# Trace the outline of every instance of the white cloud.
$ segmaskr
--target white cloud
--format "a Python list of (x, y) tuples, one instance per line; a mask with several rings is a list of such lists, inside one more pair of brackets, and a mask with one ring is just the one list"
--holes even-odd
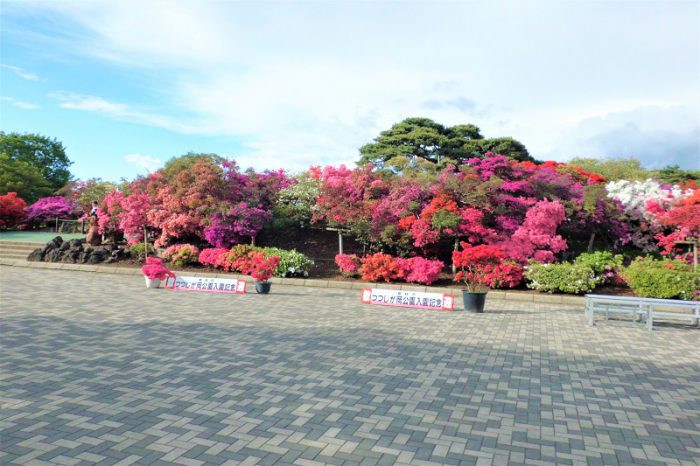
[(38, 76), (28, 71), (27, 71), (20, 67), (11, 65), (4, 64), (0, 64), (0, 67), (8, 69), (22, 78), (26, 80), (36, 81), (40, 80)]
[(40, 106), (36, 104), (31, 103), (17, 100), (13, 98), (5, 96), (1, 96), (0, 100), (8, 102), (15, 107), (22, 109), (31, 110), (40, 108)]
[(581, 157), (606, 158), (633, 157), (639, 159), (647, 168), (661, 168), (668, 165), (675, 165), (696, 170), (700, 169), (700, 104), (678, 104), (674, 105), (646, 105), (620, 111), (608, 112), (584, 118), (560, 132), (554, 146), (559, 153), (567, 154), (566, 158)]
[[(610, 144), (595, 140), (582, 121), (646, 106), (660, 108), (700, 99), (700, 47), (697, 40), (698, 9), (688, 3), (557, 3), (534, 9), (531, 4), (510, 3), (506, 12), (499, 4), (480, 3), (412, 4), (408, 9), (389, 3), (277, 3), (180, 1), (61, 2), (43, 3), (40, 14), (66, 19), (60, 45), (66, 55), (93, 58), (119, 68), (121, 76), (131, 74), (149, 95), (162, 99), (157, 109), (94, 95), (56, 93), (62, 107), (193, 135), (225, 135), (240, 138), (247, 150), (234, 156), (250, 160), (251, 165), (302, 167), (327, 159), (328, 163), (357, 160), (357, 149), (392, 124), (410, 116), (425, 116), (445, 124), (474, 123), (487, 137), (512, 136), (522, 141), (536, 157), (562, 160), (594, 146), (600, 155), (613, 150)], [(629, 142), (645, 140), (646, 130), (625, 133)], [(693, 132), (668, 133), (670, 146)], [(594, 134), (606, 134), (620, 125), (611, 121)], [(660, 122), (662, 112), (648, 118)]]
[(119, 120), (155, 126), (186, 134), (201, 132), (207, 128), (198, 128), (183, 122), (175, 118), (148, 111), (149, 110), (135, 108), (127, 104), (112, 102), (97, 96), (73, 93), (64, 91), (57, 91), (49, 94), (49, 96), (59, 101), (59, 106), (67, 109), (84, 111), (96, 113)]
[(131, 154), (124, 155), (124, 160), (129, 163), (136, 166), (141, 169), (144, 169), (149, 172), (153, 172), (160, 168), (163, 164), (163, 161), (157, 158), (147, 155), (136, 153)]

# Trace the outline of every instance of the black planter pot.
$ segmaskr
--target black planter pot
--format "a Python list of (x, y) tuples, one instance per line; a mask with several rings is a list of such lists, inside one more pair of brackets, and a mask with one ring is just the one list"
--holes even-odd
[(473, 292), (462, 290), (463, 298), (463, 302), (465, 311), (477, 313), (483, 313), (484, 311), (486, 297), (487, 293), (485, 292)]
[(271, 288), (271, 282), (257, 282), (256, 281), (255, 286), (256, 293), (261, 294), (267, 294), (270, 292)]

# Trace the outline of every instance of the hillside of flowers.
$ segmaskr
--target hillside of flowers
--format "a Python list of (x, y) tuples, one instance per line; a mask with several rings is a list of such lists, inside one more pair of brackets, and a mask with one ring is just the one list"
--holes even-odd
[[(112, 188), (99, 199), (98, 221), (99, 233), (135, 244), (143, 242), (145, 230), (154, 236), (154, 244), (182, 263), (196, 263), (231, 270), (230, 251), (235, 245), (250, 245), (262, 231), (319, 228), (338, 229), (364, 246), (365, 255), (344, 254), (334, 257), (341, 273), (372, 281), (401, 281), (430, 284), (448, 272), (490, 288), (529, 287), (546, 291), (582, 293), (605, 283), (633, 282), (640, 267), (658, 274), (652, 281), (669, 271), (669, 290), (653, 292), (688, 299), (697, 298), (700, 278), (693, 270), (689, 245), (700, 237), (700, 189), (692, 182), (680, 185), (663, 185), (654, 180), (608, 182), (603, 176), (558, 162), (519, 162), (489, 152), (482, 158), (473, 158), (458, 166), (448, 165), (442, 169), (398, 173), (368, 165), (357, 167), (314, 167), (294, 177), (281, 170), (259, 172), (242, 170), (235, 162), (214, 156), (187, 155), (169, 162), (162, 170)], [(81, 184), (65, 197), (43, 198), (28, 206), (12, 192), (0, 197), (0, 226), (9, 227), (87, 212), (90, 204), (85, 192), (97, 193), (93, 186)], [(674, 280), (683, 282), (674, 289)]]

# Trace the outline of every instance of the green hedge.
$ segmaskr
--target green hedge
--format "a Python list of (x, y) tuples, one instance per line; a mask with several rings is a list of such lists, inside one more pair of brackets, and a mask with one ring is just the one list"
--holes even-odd
[(596, 285), (595, 275), (591, 267), (586, 265), (564, 262), (562, 263), (550, 264), (532, 263), (528, 265), (525, 276), (529, 283), (527, 283), (528, 288), (551, 293), (556, 292), (578, 294), (588, 292), (594, 289)]
[(623, 276), (628, 285), (637, 295), (656, 298), (675, 298), (687, 300), (700, 299), (700, 273), (693, 272), (690, 266), (680, 261), (664, 260), (656, 260), (650, 257), (636, 259), (624, 271)]

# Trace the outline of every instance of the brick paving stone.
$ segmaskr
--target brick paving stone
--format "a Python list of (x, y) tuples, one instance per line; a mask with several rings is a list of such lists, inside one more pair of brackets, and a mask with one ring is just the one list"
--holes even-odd
[(700, 329), (661, 324), (651, 333), (631, 322), (613, 321), (594, 327), (585, 326), (582, 309), (562, 304), (488, 300), (485, 315), (369, 307), (359, 303), (357, 290), (274, 285), (271, 294), (240, 296), (144, 289), (140, 276), (0, 266), (0, 463), (9, 465), (48, 464), (181, 464), (185, 466), (223, 464), (479, 464), (621, 464), (700, 464)]

